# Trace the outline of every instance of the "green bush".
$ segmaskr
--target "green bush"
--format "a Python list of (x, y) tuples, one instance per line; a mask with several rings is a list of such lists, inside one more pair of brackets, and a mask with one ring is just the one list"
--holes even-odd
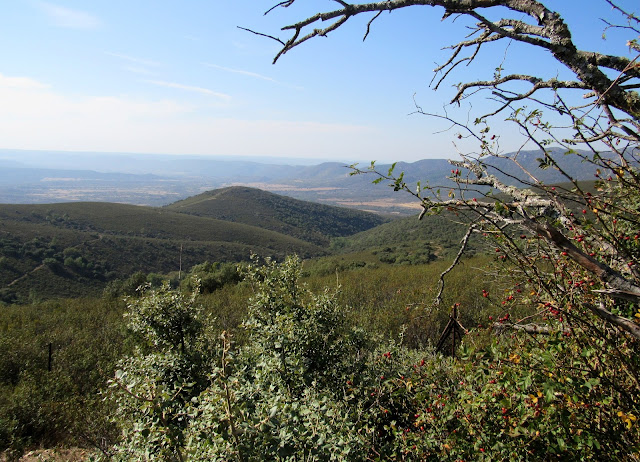
[[(110, 404), (100, 396), (100, 391), (105, 388), (107, 378), (112, 375), (116, 361), (129, 347), (122, 328), (122, 306), (99, 300), (77, 299), (20, 306), (16, 305), (3, 307), (0, 317), (0, 450), (17, 457), (27, 448), (65, 445), (102, 447), (113, 445), (116, 428), (107, 419), (111, 413)], [(49, 344), (53, 355), (49, 363)]]
[[(188, 277), (182, 282), (186, 290), (193, 290), (197, 287), (198, 291), (203, 294), (212, 293), (228, 284), (237, 284), (242, 278), (238, 270), (238, 265), (234, 263), (227, 263), (213, 262), (215, 263), (204, 262), (193, 267), (189, 273)], [(195, 280), (198, 284), (193, 284)]]
[(195, 292), (187, 296), (171, 289), (167, 283), (155, 290), (147, 286), (139, 298), (128, 298), (128, 327), (138, 340), (138, 346), (134, 354), (121, 360), (110, 384), (116, 410), (113, 421), (122, 428), (123, 442), (115, 447), (115, 457), (125, 460), (138, 459), (153, 459), (168, 460), (181, 459), (181, 452), (185, 442), (183, 433), (191, 419), (188, 408), (192, 399), (196, 398), (207, 385), (207, 376), (210, 365), (202, 322), (203, 313), (195, 303)]
[[(182, 348), (183, 332), (190, 332), (188, 345), (202, 345), (205, 335), (194, 300), (166, 289), (148, 294), (130, 306), (133, 325), (146, 341), (145, 348), (123, 362), (112, 384), (117, 395), (118, 419), (124, 429), (122, 442), (115, 448), (122, 459), (229, 460), (457, 460), (624, 460), (639, 450), (640, 436), (636, 422), (639, 411), (630, 369), (638, 366), (636, 346), (612, 335), (595, 347), (588, 331), (559, 329), (548, 335), (531, 336), (525, 333), (494, 334), (494, 326), (470, 328), (457, 360), (432, 353), (431, 349), (407, 348), (404, 333), (395, 341), (386, 341), (353, 326), (336, 293), (323, 291), (316, 295), (300, 284), (300, 262), (290, 257), (281, 264), (250, 265), (245, 272), (253, 290), (242, 345), (233, 344), (230, 333), (222, 332), (213, 350)], [(188, 351), (199, 351), (197, 361), (187, 360)], [(622, 369), (611, 359), (616, 355), (627, 364)], [(505, 308), (484, 308), (483, 313), (497, 313)]]

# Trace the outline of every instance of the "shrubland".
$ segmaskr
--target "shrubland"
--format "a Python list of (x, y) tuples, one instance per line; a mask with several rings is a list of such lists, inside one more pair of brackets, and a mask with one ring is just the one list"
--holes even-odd
[[(141, 333), (126, 327), (132, 316), (123, 316), (139, 303), (151, 304), (172, 297), (186, 297), (200, 314), (201, 332), (212, 351), (206, 353), (208, 360), (200, 364), (200, 374), (209, 374), (220, 347), (219, 335), (224, 331), (232, 338), (234, 349), (250, 343), (251, 334), (243, 325), (251, 311), (249, 300), (257, 288), (236, 271), (237, 264), (204, 263), (194, 266), (178, 286), (177, 275), (137, 274), (117, 286), (110, 286), (101, 298), (61, 299), (22, 305), (5, 305), (0, 312), (0, 371), (3, 394), (0, 403), (0, 442), (7, 455), (18, 455), (27, 449), (57, 446), (81, 446), (109, 452), (131, 416), (117, 406), (109, 396), (118, 390), (108, 390), (107, 382), (123, 364), (123, 358), (153, 354)], [(369, 253), (334, 256), (344, 267), (315, 271), (329, 264), (324, 260), (309, 260), (300, 268), (296, 283), (312, 293), (324, 292), (327, 287), (344, 329), (357, 329), (384, 342), (395, 339), (403, 332), (403, 345), (413, 348), (423, 348), (430, 343), (435, 343), (447, 319), (447, 311), (439, 310), (427, 316), (416, 299), (431, 298), (434, 283), (444, 263), (406, 266), (381, 263), (362, 268), (357, 262), (377, 258)], [(466, 299), (473, 300), (484, 286), (480, 277), (471, 285), (462, 270), (455, 269), (450, 280), (452, 287), (464, 289)], [(464, 263), (474, 267), (484, 266), (489, 259), (470, 259)], [(151, 367), (149, 362), (130, 359), (137, 366)], [(466, 313), (462, 323), (473, 325), (479, 319), (467, 319)], [(51, 372), (48, 363), (49, 343), (52, 347)], [(150, 378), (153, 374), (139, 373), (141, 377)], [(156, 373), (165, 366), (155, 364)], [(160, 292), (147, 302), (153, 291)], [(197, 349), (205, 348), (201, 340)]]
[[(534, 317), (541, 307), (525, 298), (534, 296), (513, 277), (516, 267), (493, 251), (463, 259), (446, 277), (442, 305), (434, 306), (440, 274), (450, 265), (445, 260), (423, 265), (358, 264), (376, 256), (362, 253), (332, 257), (338, 265), (326, 271), (327, 261), (256, 262), (241, 267), (242, 283), (236, 275), (206, 294), (195, 277), (172, 289), (168, 282), (128, 294), (125, 302), (108, 294), (102, 299), (49, 302), (31, 306), (13, 306), (3, 308), (3, 445), (18, 454), (26, 447), (57, 445), (98, 446), (104, 459), (193, 460), (262, 460), (269, 459), (350, 460), (535, 459), (548, 458), (575, 459), (628, 458), (637, 443), (636, 409), (630, 367), (634, 367), (633, 343), (618, 340), (613, 330), (604, 338), (590, 337), (547, 310), (547, 332), (511, 331), (508, 319)], [(460, 321), (468, 331), (454, 358), (433, 351), (454, 304), (459, 304)], [(223, 263), (194, 266), (191, 276), (218, 279), (228, 271)], [(54, 338), (52, 372), (47, 371), (47, 344)], [(611, 358), (626, 362), (623, 368)]]
[[(201, 311), (194, 299), (162, 288), (131, 304), (132, 329), (142, 333), (140, 348), (152, 346), (153, 354), (139, 349), (121, 362), (111, 382), (114, 402), (124, 431), (112, 454), (116, 459), (205, 460), (531, 460), (550, 459), (575, 460), (632, 459), (638, 444), (636, 417), (633, 344), (619, 341), (613, 332), (600, 339), (585, 337), (592, 334), (552, 315), (540, 333), (508, 329), (510, 315), (520, 319), (536, 315), (536, 309), (511, 297), (520, 287), (503, 287), (454, 274), (451, 280), (460, 306), (474, 309), (463, 321), (472, 322), (455, 358), (432, 351), (432, 344), (446, 321), (446, 309), (421, 322), (426, 309), (408, 304), (402, 290), (410, 292), (409, 300), (428, 297), (418, 283), (406, 284), (407, 272), (371, 274), (358, 269), (338, 274), (343, 286), (316, 279), (313, 284), (302, 282), (300, 261), (290, 257), (283, 263), (252, 264), (245, 269), (250, 297), (245, 318), (235, 329), (207, 331), (197, 317)], [(494, 262), (469, 260), (465, 264), (482, 264), (486, 268), (508, 264), (495, 257)], [(199, 361), (184, 361), (193, 346)], [(141, 318), (137, 313), (158, 310), (156, 317)], [(371, 295), (354, 306), (349, 305), (365, 292)], [(183, 344), (181, 332), (189, 330), (193, 336)], [(180, 316), (191, 303), (191, 320)], [(169, 312), (181, 319), (177, 324), (165, 316)], [(504, 333), (498, 335), (493, 320), (498, 320)]]
[[(444, 8), (444, 17), (468, 18), (469, 34), (451, 48), (451, 57), (436, 69), (436, 89), (460, 63), (473, 64), (481, 50), (498, 43), (542, 49), (563, 69), (548, 76), (526, 75), (498, 64), (490, 78), (459, 82), (451, 102), (458, 104), (487, 90), (497, 106), (470, 124), (458, 122), (448, 114), (429, 114), (417, 105), (418, 113), (447, 120), (457, 132), (456, 139), (476, 140), (478, 148), (451, 161), (451, 187), (407, 183), (403, 172), (353, 166), (354, 174), (371, 173), (376, 181), (413, 195), (423, 207), (422, 218), (449, 212), (467, 225), (460, 251), (435, 281), (428, 281), (433, 293), (419, 292), (413, 300), (424, 317), (444, 308), (447, 298), (453, 296), (453, 313), (462, 312), (478, 324), (467, 329), (462, 346), (451, 345), (452, 358), (443, 357), (424, 344), (407, 347), (403, 331), (394, 341), (347, 327), (337, 307), (339, 293), (310, 293), (298, 284), (299, 266), (293, 261), (248, 269), (254, 290), (242, 344), (234, 348), (227, 334), (222, 335), (208, 389), (179, 411), (185, 416), (179, 442), (170, 448), (171, 457), (214, 460), (637, 460), (639, 452), (638, 415), (640, 384), (638, 301), (640, 294), (638, 263), (638, 155), (640, 100), (638, 96), (638, 17), (614, 2), (606, 3), (623, 16), (621, 25), (605, 22), (607, 29), (619, 29), (631, 36), (626, 43), (630, 55), (615, 56), (577, 48), (565, 19), (536, 0), (429, 1), (393, 0), (374, 3), (338, 2), (335, 10), (316, 13), (282, 29), (291, 35), (285, 40), (268, 34), (282, 46), (275, 60), (311, 39), (329, 35), (359, 15), (370, 15), (364, 38), (382, 13), (413, 6)], [(465, 273), (468, 287), (479, 274), (485, 286), (469, 300), (450, 283), (453, 269), (465, 263), (464, 254), (473, 234), (479, 234), (495, 246), (495, 264)], [(538, 147), (540, 167), (558, 170), (570, 186), (549, 185), (518, 163), (525, 145)], [(559, 152), (595, 167), (597, 183), (588, 191), (553, 157)], [(490, 125), (501, 115), (523, 135), (523, 148), (508, 157), (500, 150), (500, 135)], [(297, 6), (301, 1), (293, 0), (277, 3), (270, 11)], [(392, 279), (390, 272), (365, 288), (374, 293), (383, 280)], [(505, 183), (495, 171), (519, 181), (519, 188)], [(490, 162), (504, 158), (513, 167), (509, 171)], [(494, 272), (496, 284), (488, 285), (485, 271)], [(129, 439), (132, 453), (144, 450)]]
[(131, 347), (122, 324), (123, 303), (87, 298), (51, 301), (27, 305), (2, 306), (0, 320), (0, 445), (10, 458), (28, 448), (56, 446), (62, 444), (104, 449), (115, 441), (116, 429), (106, 418), (112, 410), (99, 394), (106, 376), (112, 374), (115, 361)]
[[(562, 17), (535, 0), (392, 1), (367, 4), (338, 1), (338, 9), (312, 16), (284, 29), (293, 32), (276, 58), (316, 36), (326, 36), (356, 15), (373, 13), (365, 33), (382, 12), (410, 6), (443, 6), (446, 15), (472, 18), (471, 35), (453, 46), (453, 57), (438, 69), (445, 76), (461, 62), (474, 62), (477, 52), (461, 59), (459, 53), (504, 41), (542, 48), (570, 71), (573, 81), (505, 73), (497, 67), (492, 79), (458, 84), (453, 102), (488, 89), (499, 102), (496, 110), (467, 125), (440, 114), (459, 131), (455, 137), (475, 139), (480, 149), (451, 161), (451, 188), (407, 184), (403, 173), (354, 166), (354, 174), (369, 172), (377, 182), (410, 194), (422, 204), (424, 221), (447, 212), (466, 227), (453, 260), (403, 265), (403, 258), (436, 254), (429, 241), (418, 239), (405, 255), (402, 247), (389, 244), (374, 252), (335, 256), (303, 266), (295, 256), (280, 262), (255, 259), (240, 269), (246, 278), (241, 282), (217, 264), (204, 264), (194, 272), (212, 291), (196, 280), (174, 288), (167, 283), (137, 291), (122, 306), (105, 297), (101, 309), (114, 306), (126, 314), (127, 331), (119, 330), (121, 350), (89, 361), (102, 366), (110, 385), (107, 390), (88, 374), (94, 388), (69, 392), (56, 402), (40, 360), (32, 360), (37, 377), (7, 360), (4, 384), (8, 392), (2, 421), (4, 445), (17, 450), (38, 432), (28, 427), (30, 412), (22, 411), (21, 389), (44, 394), (37, 410), (59, 410), (79, 396), (93, 396), (100, 389), (110, 418), (93, 427), (111, 436), (101, 457), (122, 460), (637, 460), (640, 456), (640, 395), (639, 226), (638, 119), (640, 111), (637, 32), (640, 19), (612, 2), (606, 2), (624, 17), (620, 29), (634, 36), (627, 42), (632, 58), (578, 50)], [(558, 170), (567, 185), (549, 185), (518, 165), (518, 154), (504, 156), (489, 122), (501, 113), (540, 151), (539, 165)], [(597, 182), (587, 189), (553, 159), (558, 150), (596, 168)], [(464, 338), (447, 344), (447, 355), (433, 349), (446, 323), (459, 321)], [(505, 185), (489, 160), (499, 158), (511, 163), (520, 186)], [(470, 257), (464, 255), (474, 235), (490, 244), (490, 251)], [(9, 345), (16, 334), (28, 346), (27, 334), (8, 322), (4, 330)], [(55, 326), (56, 310), (33, 312), (29, 330), (44, 313)], [(70, 360), (68, 368), (80, 377), (84, 370)], [(588, 102), (577, 105), (573, 90)], [(275, 6), (288, 7), (300, 2), (289, 0)], [(328, 27), (307, 29), (320, 20)], [(496, 10), (500, 19), (490, 19), (486, 13)], [(59, 415), (43, 414), (53, 424)], [(91, 325), (80, 318), (73, 323)]]

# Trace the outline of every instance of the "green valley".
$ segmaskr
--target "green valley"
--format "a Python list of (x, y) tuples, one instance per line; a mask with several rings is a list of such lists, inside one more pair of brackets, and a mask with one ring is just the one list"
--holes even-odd
[(347, 235), (370, 228), (386, 221), (378, 215), (299, 201), (252, 189), (232, 188), (212, 192), (160, 208), (110, 203), (69, 203), (34, 205), (0, 205), (0, 280), (2, 301), (19, 302), (49, 298), (99, 294), (109, 281), (127, 278), (136, 272), (169, 274), (178, 273), (204, 261), (237, 262), (247, 260), (251, 253), (280, 259), (293, 252), (304, 258), (328, 254), (329, 239)]
[[(207, 462), (640, 461), (640, 18), (637, 1), (569, 2), (498, 0), (279, 1), (256, 7), (252, 2), (207, 2), (173, 2), (15, 2), (3, 11), (3, 32), (10, 40), (0, 81), (4, 113), (0, 151), (0, 203), (0, 228), (0, 461)], [(435, 61), (429, 92), (422, 91)]]

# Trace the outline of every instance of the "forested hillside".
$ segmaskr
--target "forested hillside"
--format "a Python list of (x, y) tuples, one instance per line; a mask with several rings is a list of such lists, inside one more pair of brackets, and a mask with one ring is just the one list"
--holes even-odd
[[(71, 203), (36, 205), (0, 205), (0, 293), (4, 302), (12, 302), (71, 296), (97, 294), (112, 280), (125, 279), (137, 272), (166, 274), (179, 272), (202, 262), (237, 262), (247, 260), (252, 253), (281, 259), (290, 252), (306, 257), (328, 254), (329, 239), (336, 235), (348, 235), (383, 222), (383, 218), (363, 212), (345, 210), (283, 198), (256, 190), (240, 189), (211, 194), (219, 200), (203, 202), (204, 196), (181, 202), (174, 207), (157, 208), (108, 203)], [(181, 211), (199, 211), (199, 216)]]
[(381, 216), (356, 210), (318, 204), (271, 193), (253, 188), (241, 187), (231, 187), (211, 191), (168, 205), (165, 209), (194, 215), (256, 226), (278, 232), (323, 246), (329, 245), (329, 238), (348, 236), (379, 225), (387, 221)]

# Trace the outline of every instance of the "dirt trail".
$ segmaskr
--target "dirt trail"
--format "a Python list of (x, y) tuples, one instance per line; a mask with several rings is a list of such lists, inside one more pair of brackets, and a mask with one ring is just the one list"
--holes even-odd
[(43, 268), (44, 268), (45, 264), (41, 264), (35, 268), (31, 271), (27, 273), (24, 274), (18, 278), (14, 280), (7, 285), (8, 288), (25, 278), (39, 270)]

